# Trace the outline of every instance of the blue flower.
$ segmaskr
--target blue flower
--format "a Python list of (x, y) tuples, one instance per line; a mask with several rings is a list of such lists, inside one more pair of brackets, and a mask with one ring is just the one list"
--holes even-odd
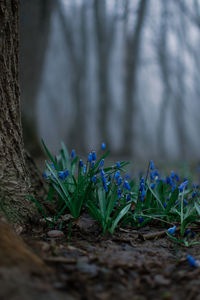
[(122, 177), (118, 177), (117, 181), (117, 185), (120, 186), (122, 182)]
[(154, 174), (155, 176), (159, 176), (158, 170), (154, 170)]
[(118, 188), (117, 193), (119, 200), (121, 197), (122, 192), (120, 188)]
[(51, 165), (54, 170), (55, 168), (54, 163), (52, 161)]
[(115, 174), (115, 179), (117, 180), (120, 176), (120, 171), (118, 170)]
[(163, 204), (164, 208), (168, 207), (167, 206), (167, 203), (165, 201)]
[(67, 170), (63, 171), (59, 171), (58, 174), (59, 172), (59, 177), (62, 181), (63, 180), (69, 176), (69, 171)]
[(119, 168), (120, 168), (120, 162), (118, 162), (120, 161), (116, 162), (116, 167)]
[(186, 180), (180, 184), (179, 187), (179, 191), (182, 192), (183, 192), (183, 190), (187, 187), (188, 181), (189, 180)]
[(125, 180), (123, 186), (124, 188), (130, 191), (131, 189), (131, 188), (127, 180)]
[(171, 192), (173, 192), (176, 188), (176, 184), (173, 184), (172, 189), (171, 187)]
[(95, 162), (93, 160), (90, 165), (90, 168), (93, 168), (95, 164)]
[(186, 236), (192, 231), (189, 229), (187, 229), (184, 234)]
[(71, 158), (74, 159), (75, 157), (75, 149), (72, 149), (71, 154)]
[(154, 172), (151, 172), (150, 175), (151, 180), (153, 181), (155, 178)]
[(151, 189), (154, 189), (156, 185), (157, 184), (153, 183), (151, 185)]
[(105, 183), (103, 186), (105, 191), (108, 192), (108, 187)]
[(183, 202), (186, 207), (188, 204), (189, 203), (185, 200), (187, 199), (184, 199)]
[(48, 177), (46, 172), (44, 172), (43, 175), (43, 177), (47, 179)]
[(83, 161), (84, 160), (80, 159), (79, 164), (80, 167), (82, 168), (84, 164), (83, 165)]
[(90, 152), (88, 156), (88, 162), (92, 162), (93, 158), (92, 160), (92, 153)]
[(175, 174), (175, 179), (176, 181), (180, 181), (180, 179), (178, 175), (179, 174)]
[(104, 165), (104, 159), (101, 159), (100, 164), (99, 162), (99, 166), (101, 169)]
[(132, 200), (131, 199), (131, 195), (129, 194), (127, 194), (126, 199), (128, 201)]
[(192, 197), (193, 199), (196, 195), (196, 191), (194, 191), (192, 195)]
[(153, 170), (154, 170), (154, 164), (152, 159), (150, 162), (150, 169)]
[(138, 222), (141, 223), (144, 221), (144, 218), (140, 216), (138, 219)]
[(196, 267), (197, 266), (197, 262), (196, 261), (191, 255), (187, 255), (187, 258), (189, 263), (191, 267)]
[(97, 155), (96, 157), (96, 152), (94, 150), (92, 153), (92, 160), (95, 161), (96, 161)]
[(143, 189), (141, 193), (141, 197), (144, 197), (146, 193), (145, 189)]
[(171, 178), (174, 179), (175, 177), (175, 172), (173, 171), (171, 171)]
[(96, 176), (95, 174), (92, 178), (92, 182), (95, 183), (96, 183)]
[(103, 171), (103, 167), (102, 169), (101, 167), (100, 174), (102, 178), (105, 174), (104, 169)]
[(167, 176), (166, 180), (167, 184), (169, 184), (171, 187), (173, 185), (173, 181), (171, 177)]
[(105, 176), (102, 176), (102, 180), (103, 184), (106, 184), (106, 180)]
[(85, 165), (84, 164), (83, 173), (86, 174), (87, 170), (87, 166)]
[(103, 142), (102, 141), (101, 148), (103, 150), (107, 149), (106, 148), (106, 144)]
[(173, 227), (169, 228), (168, 229), (169, 234), (173, 235), (175, 232), (176, 228), (175, 224)]

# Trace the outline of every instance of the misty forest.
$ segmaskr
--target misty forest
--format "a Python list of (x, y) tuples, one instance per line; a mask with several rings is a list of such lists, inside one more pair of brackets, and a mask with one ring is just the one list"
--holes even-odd
[(80, 300), (141, 299), (164, 299), (168, 300), (187, 299), (200, 299), (199, 285), (200, 277), (200, 142), (199, 134), (200, 84), (200, 0), (0, 0), (0, 300), (55, 300), (59, 299)]

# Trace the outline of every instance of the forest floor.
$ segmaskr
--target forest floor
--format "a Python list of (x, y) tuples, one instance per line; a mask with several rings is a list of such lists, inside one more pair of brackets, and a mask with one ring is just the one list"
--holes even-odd
[(128, 227), (124, 229), (119, 228), (112, 237), (110, 234), (102, 235), (97, 223), (84, 213), (72, 226), (71, 236), (69, 241), (68, 223), (64, 224), (61, 236), (50, 237), (49, 228), (41, 225), (30, 229), (28, 233), (21, 233), (22, 237), (32, 250), (41, 257), (51, 270), (44, 274), (28, 274), (17, 269), (10, 269), (0, 268), (0, 300), (30, 300), (34, 299), (51, 300), (57, 299), (94, 300), (121, 299), (185, 299), (189, 300), (200, 299), (200, 267), (192, 268), (189, 264), (186, 257), (188, 253), (195, 257), (199, 256), (199, 245), (188, 248), (175, 244), (165, 233), (166, 228), (147, 226), (138, 230)]

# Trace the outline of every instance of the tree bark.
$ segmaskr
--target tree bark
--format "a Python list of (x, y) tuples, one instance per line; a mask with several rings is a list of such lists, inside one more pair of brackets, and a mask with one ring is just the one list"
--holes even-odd
[(31, 185), (28, 170), (26, 167), (25, 158), (25, 154), (22, 135), (21, 117), (20, 110), (20, 97), (18, 79), (18, 51), (19, 47), (18, 26), (18, 0), (1, 0), (0, 3), (0, 84), (0, 209), (5, 213), (7, 217), (13, 221), (27, 220), (27, 218), (35, 213), (35, 208), (26, 197), (26, 195), (31, 193)]

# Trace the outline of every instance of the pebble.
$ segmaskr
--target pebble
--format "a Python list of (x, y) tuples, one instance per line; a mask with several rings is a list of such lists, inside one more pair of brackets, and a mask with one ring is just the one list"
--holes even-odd
[(62, 231), (58, 230), (51, 230), (49, 231), (48, 231), (47, 235), (51, 238), (63, 237), (64, 235), (64, 233)]

